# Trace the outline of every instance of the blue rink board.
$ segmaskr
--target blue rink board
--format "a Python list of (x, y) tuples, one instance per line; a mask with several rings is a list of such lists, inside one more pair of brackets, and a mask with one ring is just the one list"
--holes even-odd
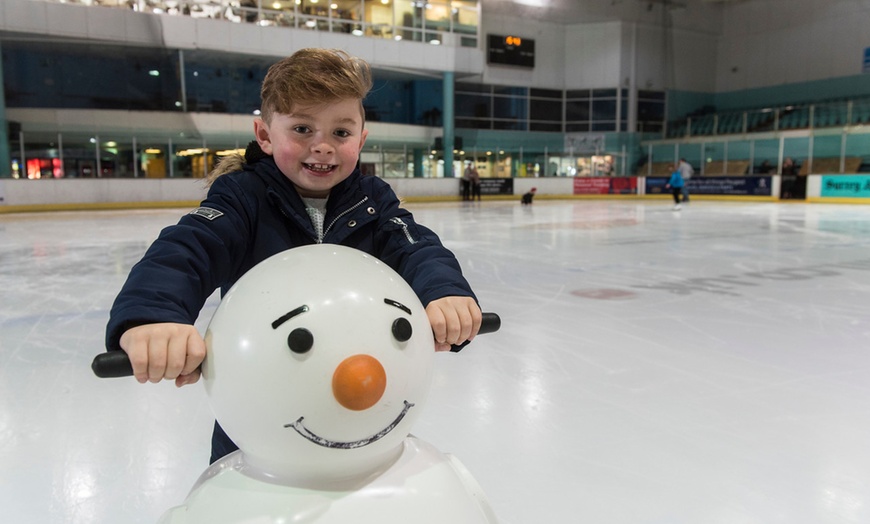
[[(771, 176), (744, 176), (718, 177), (695, 177), (687, 181), (690, 194), (725, 195), (772, 196)], [(666, 194), (670, 191), (664, 188), (670, 178), (660, 177), (646, 177), (646, 194)]]

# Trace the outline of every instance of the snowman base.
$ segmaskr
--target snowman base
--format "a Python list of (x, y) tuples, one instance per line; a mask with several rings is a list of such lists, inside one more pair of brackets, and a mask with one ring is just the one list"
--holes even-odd
[(266, 524), (281, 522), (331, 524), (403, 523), (428, 524), (473, 524), (496, 523), (497, 519), (478, 483), (458, 459), (413, 436), (404, 439), (400, 456), (392, 465), (358, 489), (347, 491), (320, 490), (267, 482), (243, 473), (245, 466), (242, 453), (237, 451), (216, 462), (204, 472), (183, 504), (166, 511), (159, 524), (232, 523)]

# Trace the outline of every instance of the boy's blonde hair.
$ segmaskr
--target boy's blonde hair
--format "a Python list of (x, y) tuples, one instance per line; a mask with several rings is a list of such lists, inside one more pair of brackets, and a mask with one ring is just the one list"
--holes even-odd
[[(327, 103), (338, 100), (353, 99), (359, 100), (363, 125), (366, 119), (362, 101), (372, 87), (372, 78), (369, 64), (363, 60), (352, 56), (342, 50), (330, 49), (307, 48), (302, 49), (272, 65), (265, 76), (261, 89), (261, 118), (268, 124), (275, 113), (290, 114), (297, 106)], [(217, 177), (241, 169), (245, 162), (244, 156), (236, 153), (227, 156), (220, 160), (206, 178), (206, 187), (210, 186)]]
[(261, 118), (268, 123), (274, 113), (290, 114), (298, 105), (311, 105), (346, 99), (356, 99), (360, 101), (360, 110), (364, 121), (365, 117), (362, 102), (372, 86), (371, 68), (364, 60), (351, 56), (342, 50), (330, 49), (307, 48), (301, 50), (271, 66), (264, 79), (261, 89)]

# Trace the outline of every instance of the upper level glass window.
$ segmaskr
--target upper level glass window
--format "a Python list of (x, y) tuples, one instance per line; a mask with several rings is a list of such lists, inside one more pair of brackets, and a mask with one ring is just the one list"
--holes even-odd
[(563, 92), (559, 90), (544, 89), (540, 89), (532, 88), (530, 92), (531, 97), (556, 99), (561, 100), (563, 97)]
[(561, 100), (548, 100), (532, 99), (531, 102), (530, 115), (530, 119), (536, 121), (541, 121), (562, 122), (562, 117), (563, 105)]
[(174, 16), (186, 16), (230, 21), (236, 23), (250, 23), (265, 26), (291, 27), (304, 30), (348, 33), (360, 36), (429, 42), (443, 44), (448, 42), (447, 34), (455, 34), (456, 38), (449, 39), (449, 45), (477, 47), (480, 24), (479, 0), (233, 0), (52, 0), (59, 3), (73, 2), (102, 7), (122, 8), (140, 12)]

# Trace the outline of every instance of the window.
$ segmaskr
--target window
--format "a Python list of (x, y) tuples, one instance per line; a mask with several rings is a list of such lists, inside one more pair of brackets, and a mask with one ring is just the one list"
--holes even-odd
[[(528, 96), (529, 89), (524, 87), (510, 86), (497, 86), (482, 84), (457, 83), (455, 89), (455, 123), (457, 128), (517, 130), (529, 130), (529, 114), (530, 100)], [(561, 123), (561, 115), (556, 119)]]
[(637, 132), (658, 132), (662, 130), (665, 119), (665, 101), (666, 97), (665, 92), (645, 90), (639, 90), (637, 102)]
[(532, 99), (531, 101), (530, 120), (541, 121), (562, 122), (562, 100), (546, 100)]
[(463, 95), (456, 96), (455, 105), (455, 115), (458, 117), (464, 117), (487, 118), (491, 116), (490, 109), (492, 97), (484, 95)]

